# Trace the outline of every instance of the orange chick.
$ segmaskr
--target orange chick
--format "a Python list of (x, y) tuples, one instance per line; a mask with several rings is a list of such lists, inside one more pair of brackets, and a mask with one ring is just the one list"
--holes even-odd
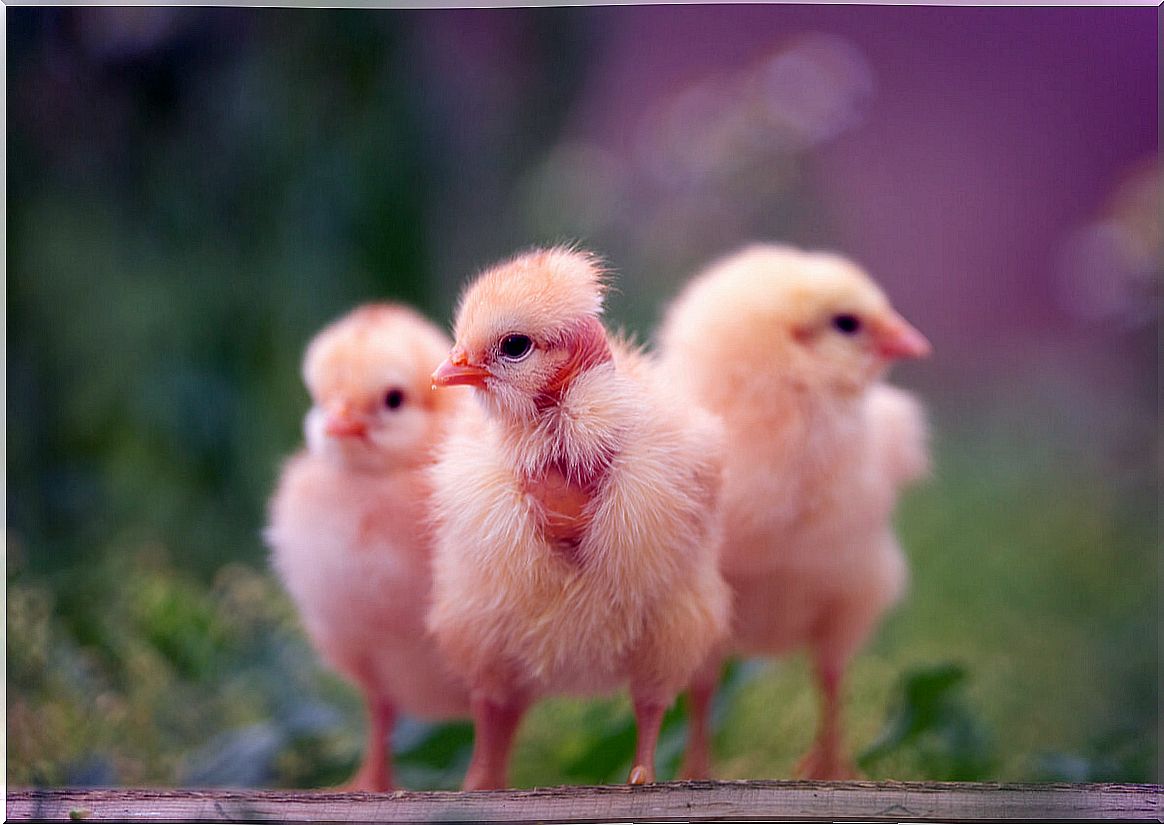
[[(822, 699), (816, 742), (797, 770), (806, 778), (844, 778), (856, 775), (841, 746), (841, 685), (846, 665), (873, 630), (879, 617), (903, 595), (908, 570), (891, 522), (899, 490), (928, 471), (927, 430), (922, 408), (910, 394), (881, 381), (888, 365), (896, 359), (926, 356), (931, 349), (927, 340), (894, 310), (881, 290), (859, 267), (838, 255), (771, 245), (752, 245), (716, 263), (692, 281), (670, 307), (659, 334), (663, 367), (687, 396), (723, 418), (727, 438), (722, 505), (724, 513), (723, 574), (735, 593), (731, 648), (744, 654), (778, 654), (805, 646), (810, 650)], [(690, 738), (684, 772), (693, 777), (709, 775), (707, 712), (721, 661), (713, 657), (692, 685)]]
[(431, 593), (431, 532), (428, 528), (428, 468), (433, 447), (457, 406), (469, 400), (464, 393), (436, 394), (430, 386), (430, 367), (446, 353), (450, 342), (442, 332), (410, 308), (390, 304), (365, 304), (322, 330), (309, 345), (303, 363), (303, 377), (313, 402), (304, 422), (307, 448), (287, 460), (269, 508), (269, 525), (265, 532), (274, 567), (295, 603), (307, 632), (322, 658), (361, 689), (369, 717), (366, 752), (350, 787), (359, 790), (386, 790), (392, 788), (390, 737), (398, 710), (429, 719), (468, 716), (468, 691), (441, 660), (423, 624)]
[(456, 317), (456, 346), (433, 375), (434, 386), (472, 385), (478, 404), (458, 420), (440, 447), (433, 474), (437, 540), (434, 561), (434, 598), (428, 624), (451, 663), (469, 684), (476, 739), (464, 788), (503, 787), (513, 737), (525, 709), (537, 698), (552, 694), (594, 695), (629, 685), (638, 732), (630, 783), (653, 782), (655, 749), (662, 715), (727, 628), (730, 595), (717, 569), (721, 432), (714, 418), (674, 397), (644, 353), (609, 335), (600, 320), (605, 289), (603, 272), (593, 257), (561, 247), (526, 253), (481, 274), (464, 292)]

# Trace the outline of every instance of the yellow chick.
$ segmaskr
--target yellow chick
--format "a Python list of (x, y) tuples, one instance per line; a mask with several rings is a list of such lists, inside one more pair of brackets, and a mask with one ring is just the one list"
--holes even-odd
[(435, 386), (472, 385), (479, 404), (458, 420), (442, 445), (432, 475), (437, 538), (434, 560), (434, 601), (428, 624), (451, 663), (469, 684), (476, 739), (464, 788), (505, 787), (508, 757), (516, 729), (528, 704), (549, 694), (594, 695), (629, 685), (638, 732), (630, 783), (654, 782), (656, 742), (663, 713), (727, 629), (730, 595), (717, 569), (721, 432), (715, 419), (673, 395), (644, 354), (608, 334), (601, 321), (605, 276), (593, 256), (563, 248), (530, 251), (483, 273), (463, 293), (455, 323), (456, 345), (431, 377)]
[[(774, 245), (752, 245), (716, 263), (692, 281), (670, 307), (659, 334), (663, 367), (688, 398), (723, 418), (727, 436), (722, 503), (724, 517), (723, 574), (735, 593), (731, 648), (744, 654), (778, 654), (805, 646), (810, 650), (822, 699), (819, 730), (813, 747), (797, 768), (805, 778), (846, 778), (856, 774), (841, 745), (841, 686), (846, 664), (872, 631), (882, 613), (902, 596), (908, 570), (890, 521), (900, 489), (928, 471), (927, 429), (922, 408), (911, 395), (880, 380), (893, 359), (927, 356), (931, 345), (893, 309), (884, 294), (860, 268), (841, 256)], [(713, 657), (692, 684), (690, 738), (684, 772), (693, 778), (709, 775), (707, 711), (721, 663)]]
[(380, 791), (392, 788), (390, 738), (397, 712), (435, 719), (468, 715), (468, 690), (443, 663), (423, 625), (431, 594), (431, 532), (428, 528), (428, 470), (433, 446), (458, 406), (469, 400), (466, 393), (434, 393), (429, 382), (430, 367), (448, 351), (449, 341), (441, 331), (410, 308), (389, 304), (361, 306), (322, 330), (307, 347), (302, 374), (313, 404), (304, 421), (307, 448), (287, 460), (269, 508), (269, 525), (265, 532), (273, 565), (298, 608), (304, 626), (322, 658), (361, 689), (369, 717), (366, 752), (350, 788)]

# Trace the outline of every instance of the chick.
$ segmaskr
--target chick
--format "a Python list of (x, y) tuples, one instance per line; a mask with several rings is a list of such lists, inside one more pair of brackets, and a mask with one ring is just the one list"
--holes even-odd
[(434, 443), (457, 407), (468, 401), (467, 393), (433, 393), (429, 379), (430, 367), (448, 351), (448, 337), (413, 310), (395, 304), (364, 305), (322, 330), (307, 347), (302, 373), (313, 404), (304, 421), (307, 448), (287, 460), (269, 508), (269, 526), (265, 532), (274, 567), (294, 601), (307, 632), (322, 658), (361, 689), (369, 717), (366, 753), (350, 787), (359, 790), (386, 790), (392, 788), (390, 737), (398, 710), (429, 719), (468, 716), (468, 691), (440, 659), (423, 626), (431, 591), (431, 532), (427, 527), (428, 467)]
[(435, 386), (472, 385), (479, 404), (457, 420), (432, 469), (437, 538), (434, 560), (434, 601), (428, 624), (448, 659), (469, 684), (477, 739), (464, 788), (503, 787), (513, 735), (528, 704), (549, 694), (594, 695), (629, 685), (638, 732), (630, 783), (654, 782), (655, 747), (662, 715), (728, 627), (729, 593), (717, 569), (721, 432), (715, 419), (674, 396), (658, 378), (656, 366), (641, 352), (608, 334), (600, 320), (605, 289), (603, 272), (593, 257), (561, 247), (525, 253), (480, 275), (463, 293), (456, 319), (456, 345), (431, 378)]
[[(923, 409), (911, 395), (880, 380), (893, 359), (925, 356), (931, 349), (926, 339), (893, 310), (884, 294), (859, 267), (838, 255), (756, 244), (718, 262), (691, 282), (669, 309), (659, 333), (662, 367), (689, 398), (723, 418), (728, 443), (724, 461), (722, 570), (735, 595), (731, 648), (744, 654), (778, 654), (805, 646), (810, 650), (822, 699), (819, 730), (813, 747), (797, 768), (807, 778), (843, 778), (856, 775), (842, 748), (840, 727), (842, 678), (848, 661), (871, 633), (882, 613), (902, 596), (908, 570), (890, 522), (899, 490), (928, 471), (927, 438)], [(713, 658), (696, 677), (691, 689), (691, 734), (684, 773), (695, 777), (709, 774), (707, 711), (721, 663)]]

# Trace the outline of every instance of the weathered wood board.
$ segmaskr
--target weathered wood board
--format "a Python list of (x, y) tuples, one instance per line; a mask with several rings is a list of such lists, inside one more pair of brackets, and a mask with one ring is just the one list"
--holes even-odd
[(1161, 818), (1161, 785), (1100, 784), (1011, 785), (967, 783), (868, 782), (703, 781), (662, 783), (648, 786), (565, 787), (481, 792), (397, 792), (390, 794), (225, 790), (109, 789), (9, 789), (7, 796), (7, 821), (143, 822), (148, 821), (239, 821), (424, 822), (428, 821), (527, 822), (638, 822), (751, 820), (972, 821), (1021, 820), (1055, 821), (1111, 819), (1157, 821)]

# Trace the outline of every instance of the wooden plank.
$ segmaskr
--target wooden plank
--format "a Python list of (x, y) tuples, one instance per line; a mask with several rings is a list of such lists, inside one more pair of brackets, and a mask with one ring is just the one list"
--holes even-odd
[(207, 822), (244, 821), (423, 822), (427, 821), (530, 822), (620, 821), (827, 820), (896, 821), (915, 820), (1160, 820), (1162, 786), (1121, 784), (1031, 785), (962, 783), (721, 781), (713, 782), (676, 782), (645, 786), (566, 787), (482, 792), (398, 792), (386, 794), (221, 790), (105, 789), (20, 789), (7, 792), (7, 821), (108, 822), (190, 821)]

